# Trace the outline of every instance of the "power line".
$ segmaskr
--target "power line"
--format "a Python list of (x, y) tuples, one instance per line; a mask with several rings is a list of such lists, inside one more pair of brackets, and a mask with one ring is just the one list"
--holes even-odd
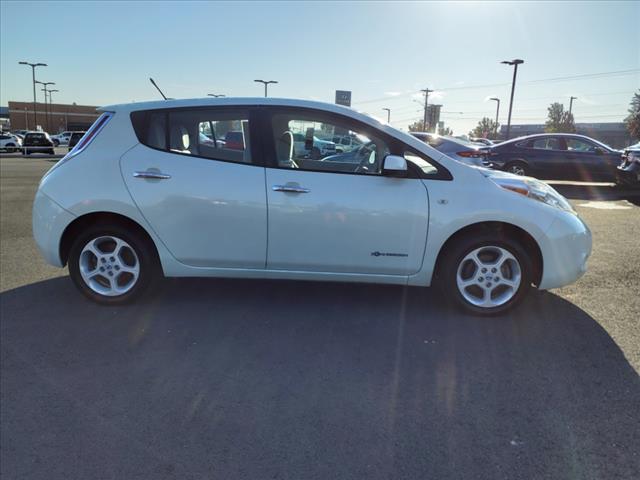
[[(569, 76), (548, 78), (521, 82), (521, 84), (525, 84), (529, 85), (543, 83), (547, 82), (552, 83), (569, 80), (578, 80), (598, 78), (604, 78), (614, 76), (620, 76), (640, 72), (640, 69), (631, 69), (625, 70), (575, 75)], [(436, 88), (435, 91), (450, 91), (470, 89), (477, 89), (494, 87), (509, 86), (511, 83), (498, 83), (494, 84), (475, 85), (463, 86), (459, 86)], [(388, 96), (356, 102), (353, 104), (361, 104), (372, 103), (385, 100), (390, 101), (399, 99), (420, 93), (420, 89), (413, 91), (407, 92), (394, 96)]]

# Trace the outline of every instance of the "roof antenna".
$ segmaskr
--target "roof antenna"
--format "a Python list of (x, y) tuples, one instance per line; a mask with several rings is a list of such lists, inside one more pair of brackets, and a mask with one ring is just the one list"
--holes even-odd
[(159, 92), (162, 96), (164, 100), (167, 100), (167, 98), (158, 86), (153, 79), (153, 78), (150, 77), (149, 79), (152, 84)]

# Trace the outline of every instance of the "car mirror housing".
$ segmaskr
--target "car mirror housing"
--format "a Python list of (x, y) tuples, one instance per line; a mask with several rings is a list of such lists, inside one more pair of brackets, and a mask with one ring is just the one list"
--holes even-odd
[(407, 163), (404, 157), (396, 155), (388, 155), (384, 158), (383, 169), (383, 174), (389, 176), (403, 177), (406, 176), (408, 168)]

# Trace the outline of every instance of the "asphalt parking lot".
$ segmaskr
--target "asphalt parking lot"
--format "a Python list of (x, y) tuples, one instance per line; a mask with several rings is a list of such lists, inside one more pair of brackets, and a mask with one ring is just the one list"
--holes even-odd
[(2, 479), (142, 478), (277, 479), (437, 479), (637, 479), (640, 471), (640, 295), (640, 194), (618, 191), (608, 184), (555, 184), (572, 202), (594, 233), (594, 250), (587, 274), (572, 286), (549, 292), (534, 292), (519, 309), (501, 318), (479, 319), (450, 310), (432, 290), (397, 286), (266, 281), (186, 279), (165, 281), (157, 295), (129, 307), (99, 307), (81, 298), (64, 271), (44, 265), (31, 238), (31, 204), (38, 180), (53, 163), (45, 156), (0, 156), (0, 340), (1, 346), (0, 471)]

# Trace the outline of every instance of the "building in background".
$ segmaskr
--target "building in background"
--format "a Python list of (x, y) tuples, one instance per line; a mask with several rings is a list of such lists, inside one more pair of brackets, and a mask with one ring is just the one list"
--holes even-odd
[(9, 119), (12, 130), (32, 130), (41, 129), (53, 134), (68, 130), (87, 130), (98, 117), (99, 115), (96, 110), (98, 107), (94, 106), (58, 104), (52, 104), (36, 103), (37, 120), (38, 126), (35, 125), (33, 106), (33, 102), (24, 102), (8, 101), (8, 107)]
[[(613, 123), (576, 123), (575, 125), (577, 134), (588, 136), (614, 148), (622, 148), (634, 143), (623, 121)], [(545, 124), (526, 124), (524, 125), (511, 125), (511, 130), (510, 137), (514, 138), (528, 135), (545, 133)], [(500, 136), (503, 140), (506, 135), (506, 126), (502, 125), (500, 129)]]

